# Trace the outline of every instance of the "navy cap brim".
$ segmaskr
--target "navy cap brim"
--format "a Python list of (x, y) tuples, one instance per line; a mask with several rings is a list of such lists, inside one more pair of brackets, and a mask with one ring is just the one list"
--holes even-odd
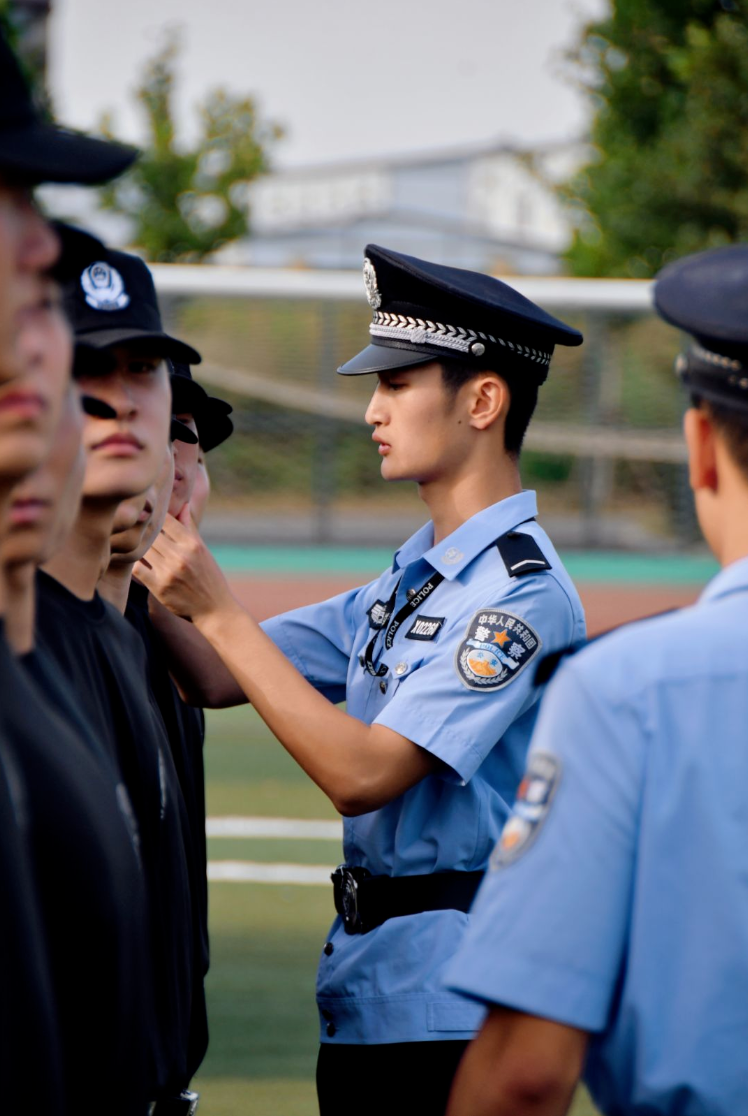
[(186, 444), (194, 445), (198, 444), (198, 436), (190, 428), (175, 417), (172, 416), (170, 432), (170, 437), (172, 441), (180, 441)]
[(0, 169), (13, 173), (31, 183), (53, 182), (91, 185), (102, 184), (118, 176), (134, 162), (139, 153), (135, 148), (99, 139), (32, 120), (14, 129), (4, 130), (0, 136)]
[(190, 346), (164, 333), (128, 328), (105, 329), (76, 334), (76, 338), (95, 348), (103, 348), (134, 343), (150, 343), (160, 355), (190, 364), (199, 364), (202, 360), (201, 355)]
[(202, 385), (190, 378), (175, 373), (170, 376), (172, 391), (172, 404), (174, 413), (191, 413), (196, 419), (206, 405), (209, 397)]
[(350, 360), (338, 368), (337, 372), (342, 375), (362, 375), (389, 371), (432, 362), (442, 360), (444, 355), (426, 354), (415, 351), (410, 347), (398, 347), (370, 344)]

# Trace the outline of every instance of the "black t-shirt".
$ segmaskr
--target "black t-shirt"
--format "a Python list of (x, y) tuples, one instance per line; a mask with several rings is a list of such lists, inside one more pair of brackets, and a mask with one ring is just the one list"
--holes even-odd
[[(5, 640), (0, 620), (0, 851), (0, 893), (3, 902), (0, 917), (0, 1075), (3, 1103), (9, 1113), (28, 1111), (30, 1088), (40, 1111), (68, 1112), (64, 1090), (61, 1042), (42, 912), (32, 862), (25, 780), (14, 758), (18, 726), (5, 709), (12, 703), (18, 672)], [(32, 709), (25, 722), (24, 733), (45, 738)]]
[(147, 895), (156, 1025), (153, 1032), (151, 1091), (153, 1097), (173, 1095), (188, 1085), (191, 1076), (189, 1061), (195, 943), (189, 872), (184, 851), (189, 825), (179, 782), (161, 717), (148, 688), (146, 656), (141, 640), (118, 612), (97, 595), (90, 601), (81, 600), (54, 579), (40, 571), (37, 582), (37, 645), (63, 675), (94, 740), (117, 764), (130, 799), (137, 824)]
[(131, 586), (125, 616), (141, 637), (146, 651), (150, 689), (161, 713), (186, 806), (188, 822), (186, 858), (190, 869), (192, 893), (196, 900), (193, 907), (195, 940), (201, 945), (194, 959), (193, 1011), (190, 1032), (190, 1064), (193, 1073), (197, 1070), (206, 1052), (208, 1040), (207, 1017), (203, 982), (209, 963), (205, 781), (203, 751), (205, 731), (205, 721), (202, 709), (187, 705), (181, 698), (170, 676), (159, 640), (148, 615), (148, 590), (133, 580)]
[[(151, 1035), (149, 979), (143, 875), (134, 839), (131, 816), (117, 773), (109, 759), (92, 750), (53, 707), (28, 670), (14, 661), (5, 646), (2, 651), (3, 702), (0, 720), (7, 757), (23, 788), (22, 812), (45, 936), (50, 980), (57, 1016), (62, 1073), (62, 1096), (49, 1109), (97, 1116), (103, 1110), (123, 1116), (141, 1116), (149, 1094), (147, 1071)], [(33, 1077), (26, 1082), (26, 1094), (16, 1111), (40, 1110), (37, 1086), (47, 1070), (40, 1052)]]

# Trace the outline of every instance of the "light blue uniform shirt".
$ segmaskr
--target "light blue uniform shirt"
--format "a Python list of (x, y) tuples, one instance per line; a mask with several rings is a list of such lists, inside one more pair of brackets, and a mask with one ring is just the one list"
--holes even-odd
[(544, 698), (528, 761), (528, 774), (473, 910), (471, 930), (446, 975), (449, 985), (480, 1001), (501, 1004), (592, 1032), (585, 1077), (598, 1106), (610, 1116), (677, 1114), (681, 1116), (737, 1116), (748, 1111), (748, 558), (720, 571), (694, 607), (627, 627), (584, 650), (561, 668)]
[[(445, 766), (381, 809), (344, 821), (344, 858), (349, 865), (364, 866), (374, 875), (402, 876), (457, 870), (483, 870), (509, 810), (524, 766), (538, 695), (532, 679), (541, 654), (579, 642), (585, 631), (579, 598), (545, 533), (535, 522), (524, 522), (536, 514), (535, 494), (525, 491), (480, 512), (435, 547), (431, 522), (416, 533), (396, 554), (392, 568), (368, 585), (267, 621), (262, 626), (306, 678), (333, 701), (347, 700), (347, 712), (365, 722), (385, 725), (437, 756)], [(351, 1044), (470, 1038), (483, 1018), (483, 1008), (445, 990), (441, 977), (467, 926), (469, 916), (453, 909), (392, 918), (364, 935), (347, 935), (338, 917), (330, 933), (332, 952), (321, 957), (317, 990), (322, 1040)], [(396, 585), (400, 583), (393, 617), (407, 600), (407, 589), (419, 590), (436, 570), (446, 578), (396, 632), (392, 647), (375, 660), (387, 668), (383, 676), (371, 677), (360, 661)], [(497, 538), (518, 525), (537, 542), (552, 569), (511, 578), (494, 544)], [(381, 650), (386, 628), (377, 635)]]

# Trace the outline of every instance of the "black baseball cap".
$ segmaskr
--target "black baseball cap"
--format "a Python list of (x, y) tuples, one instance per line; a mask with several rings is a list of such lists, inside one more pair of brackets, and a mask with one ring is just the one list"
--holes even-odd
[(449, 359), (480, 368), (500, 368), (510, 358), (514, 371), (539, 384), (546, 380), (554, 345), (580, 346), (583, 334), (548, 313), (505, 283), (488, 275), (421, 260), (371, 243), (365, 249), (364, 284), (373, 315), (370, 331), (371, 344), (337, 370), (344, 375), (361, 375)]
[(742, 412), (748, 412), (748, 244), (735, 244), (685, 257), (667, 266), (656, 277), (654, 292), (655, 309), (664, 320), (690, 335), (691, 341), (676, 363), (676, 370), (685, 386), (695, 395)]
[(89, 259), (76, 275), (64, 283), (63, 292), (65, 306), (77, 338), (96, 348), (104, 348), (133, 343), (148, 343), (148, 347), (166, 358), (197, 364), (203, 359), (194, 348), (164, 332), (152, 274), (143, 260), (131, 254), (107, 248), (103, 246), (94, 260)]
[(228, 417), (234, 409), (227, 401), (209, 395), (202, 385), (193, 379), (189, 365), (176, 361), (170, 361), (173, 407), (175, 414), (188, 413), (193, 416), (198, 432), (199, 441), (202, 449), (207, 452), (223, 442), (230, 436), (234, 428), (232, 420)]
[(45, 182), (92, 184), (104, 183), (120, 174), (132, 164), (138, 153), (134, 148), (94, 138), (44, 121), (36, 109), (17, 60), (0, 28), (0, 173), (6, 172), (30, 184)]

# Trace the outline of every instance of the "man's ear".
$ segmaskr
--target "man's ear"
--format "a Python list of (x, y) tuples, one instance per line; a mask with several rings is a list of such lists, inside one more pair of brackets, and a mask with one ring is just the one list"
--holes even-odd
[(689, 473), (689, 483), (694, 492), (705, 490), (716, 493), (718, 488), (717, 450), (716, 445), (717, 435), (713, 424), (707, 413), (701, 408), (691, 407), (686, 412), (684, 418), (684, 434), (688, 451)]
[(510, 405), (510, 395), (507, 383), (495, 373), (487, 372), (474, 377), (468, 384), (471, 390), (469, 416), (470, 425), (476, 429), (482, 430), (487, 429), (500, 419), (505, 421)]

